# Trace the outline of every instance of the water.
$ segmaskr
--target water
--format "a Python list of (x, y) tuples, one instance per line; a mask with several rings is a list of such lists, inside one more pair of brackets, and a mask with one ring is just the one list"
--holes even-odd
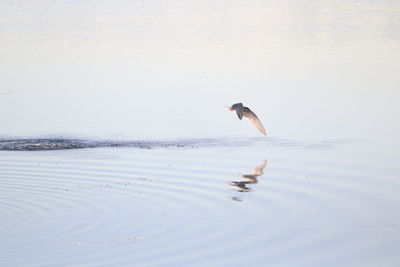
[[(397, 71), (400, 58), (400, 4), (396, 1), (284, 1), (69, 1), (42, 1), (38, 3), (7, 1), (0, 3), (0, 200), (0, 265), (5, 266), (81, 265), (132, 266), (347, 266), (397, 266), (400, 234), (399, 195), (399, 125), (397, 121), (400, 78)], [(263, 138), (254, 127), (223, 108), (241, 101), (260, 117), (269, 135)]]
[[(281, 144), (261, 143), (244, 146), (219, 146), (196, 148), (163, 148), (151, 149), (129, 148), (99, 148), (55, 151), (1, 152), (1, 239), (3, 255), (2, 262), (4, 266), (27, 265), (72, 265), (76, 264), (161, 266), (172, 265), (254, 265), (293, 266), (345, 265), (350, 266), (373, 265), (396, 266), (398, 258), (400, 226), (398, 211), (398, 167), (395, 162), (388, 162), (383, 166), (376, 164), (374, 156), (367, 153), (351, 153), (366, 144), (338, 143), (329, 147), (286, 147)], [(266, 167), (254, 183), (245, 185), (249, 190), (239, 190), (235, 183), (249, 181), (241, 176), (255, 173), (253, 169), (265, 163)]]

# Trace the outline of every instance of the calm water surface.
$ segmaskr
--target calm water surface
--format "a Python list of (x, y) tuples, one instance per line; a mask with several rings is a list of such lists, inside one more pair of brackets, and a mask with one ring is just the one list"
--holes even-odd
[[(400, 168), (399, 115), (400, 5), (399, 1), (282, 1), (77, 1), (1, 1), (0, 7), (0, 198), (0, 266), (84, 265), (93, 266), (377, 266), (397, 266), (399, 261), (400, 219)], [(252, 108), (262, 120), (269, 136), (264, 138), (247, 122), (239, 120), (223, 107), (240, 101)]]

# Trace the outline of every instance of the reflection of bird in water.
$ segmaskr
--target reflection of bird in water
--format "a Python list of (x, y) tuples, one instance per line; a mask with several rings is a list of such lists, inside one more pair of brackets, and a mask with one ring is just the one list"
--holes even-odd
[(253, 190), (245, 185), (251, 184), (255, 184), (258, 183), (257, 177), (263, 175), (264, 173), (263, 171), (267, 164), (267, 160), (265, 160), (262, 164), (256, 167), (253, 174), (246, 174), (242, 175), (242, 177), (248, 179), (247, 181), (233, 181), (230, 183), (233, 187), (234, 190), (241, 192), (249, 192)]
[(236, 111), (237, 114), (240, 120), (244, 117), (250, 120), (251, 123), (262, 133), (266, 136), (266, 132), (261, 122), (254, 112), (252, 111), (247, 107), (243, 106), (243, 104), (241, 103), (236, 103), (230, 107), (226, 107), (231, 111)]

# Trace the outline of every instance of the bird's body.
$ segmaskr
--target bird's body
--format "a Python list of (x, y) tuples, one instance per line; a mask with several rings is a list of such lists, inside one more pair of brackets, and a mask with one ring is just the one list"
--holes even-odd
[(243, 106), (243, 104), (241, 103), (237, 103), (227, 108), (231, 111), (236, 111), (236, 113), (239, 119), (242, 120), (243, 116), (244, 117), (250, 120), (250, 121), (260, 132), (266, 136), (266, 132), (261, 122), (254, 112), (252, 111), (247, 107)]

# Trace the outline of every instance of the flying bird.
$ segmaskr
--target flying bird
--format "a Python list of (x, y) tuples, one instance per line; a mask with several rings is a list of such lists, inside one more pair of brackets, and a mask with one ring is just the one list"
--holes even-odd
[(236, 111), (236, 113), (240, 120), (244, 117), (250, 120), (250, 121), (260, 132), (266, 136), (266, 132), (261, 122), (254, 112), (252, 111), (247, 107), (243, 106), (243, 104), (241, 103), (237, 103), (229, 107), (226, 108), (231, 111)]

